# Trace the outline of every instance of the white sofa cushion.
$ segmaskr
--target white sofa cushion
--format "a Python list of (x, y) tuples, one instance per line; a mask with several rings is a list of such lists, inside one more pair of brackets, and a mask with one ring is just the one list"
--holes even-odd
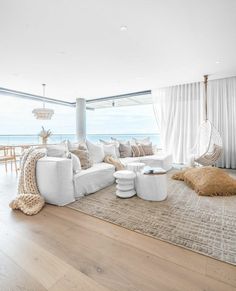
[(105, 156), (103, 146), (102, 144), (96, 144), (91, 142), (87, 140), (86, 143), (90, 156), (92, 159), (94, 163), (99, 163), (103, 162)]
[(129, 157), (125, 158), (121, 158), (119, 159), (121, 163), (125, 166), (127, 166), (128, 163), (139, 162), (140, 161), (140, 157)]
[(100, 139), (99, 141), (103, 144), (108, 145), (115, 145), (116, 155), (118, 159), (120, 156), (119, 146), (119, 142), (115, 140), (112, 140), (108, 141)]
[(116, 149), (116, 145), (114, 144), (103, 144), (103, 147), (105, 156), (108, 155), (108, 156), (112, 156), (113, 158), (117, 158)]
[(50, 157), (55, 157), (62, 158), (66, 157), (68, 152), (68, 148), (66, 144), (67, 143), (60, 143), (62, 144), (51, 145), (47, 145), (46, 150), (47, 148), (47, 156)]
[(98, 164), (94, 164), (91, 168), (84, 170), (83, 170), (74, 176), (75, 194), (75, 198), (78, 198), (85, 195), (93, 193), (102, 189), (114, 183), (114, 179), (113, 174), (115, 171), (115, 167), (112, 165), (105, 163), (96, 163)]
[(136, 162), (140, 162), (145, 163), (145, 165), (153, 167), (160, 167), (167, 171), (171, 169), (172, 167), (172, 155), (164, 153), (158, 153), (158, 154), (146, 156), (136, 157), (120, 158), (121, 163), (125, 166), (127, 166), (128, 163)]
[(77, 143), (73, 143), (69, 140), (67, 140), (67, 142), (68, 150), (71, 151), (75, 150), (79, 148), (80, 143), (76, 142)]

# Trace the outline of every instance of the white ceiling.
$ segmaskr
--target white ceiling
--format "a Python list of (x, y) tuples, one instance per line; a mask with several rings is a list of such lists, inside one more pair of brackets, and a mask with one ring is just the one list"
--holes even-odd
[[(236, 0), (78, 0), (0, 0), (0, 87), (13, 89), (36, 94), (41, 94), (41, 83), (47, 83), (47, 97), (73, 101), (77, 97), (96, 98), (148, 89), (181, 83), (201, 80), (203, 74), (211, 74), (211, 78), (215, 78), (236, 75)], [(128, 31), (119, 31), (122, 25), (128, 26)]]

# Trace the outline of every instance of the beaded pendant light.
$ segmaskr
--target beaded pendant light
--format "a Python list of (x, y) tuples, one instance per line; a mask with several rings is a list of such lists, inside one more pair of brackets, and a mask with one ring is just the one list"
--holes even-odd
[[(43, 101), (43, 107), (41, 108), (35, 108), (32, 112), (36, 118), (36, 119), (45, 120), (50, 120), (52, 117), (54, 113), (54, 110), (50, 109), (45, 107), (45, 101)], [(45, 90), (46, 84), (42, 84), (43, 88), (43, 97), (45, 97)]]

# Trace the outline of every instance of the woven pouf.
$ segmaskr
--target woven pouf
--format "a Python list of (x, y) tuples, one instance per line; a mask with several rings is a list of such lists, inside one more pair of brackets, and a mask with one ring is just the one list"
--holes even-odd
[(118, 171), (113, 174), (116, 179), (117, 186), (115, 187), (117, 188), (116, 195), (119, 197), (124, 198), (128, 198), (133, 196), (137, 193), (136, 192), (134, 188), (134, 180), (136, 176), (134, 172), (126, 170), (120, 170), (122, 171)]

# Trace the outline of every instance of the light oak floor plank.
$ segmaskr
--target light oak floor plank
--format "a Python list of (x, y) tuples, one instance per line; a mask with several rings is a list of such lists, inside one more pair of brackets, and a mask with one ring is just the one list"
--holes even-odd
[(59, 217), (72, 222), (78, 225), (99, 233), (124, 243), (129, 244), (147, 252), (153, 255), (159, 256), (159, 257), (202, 274), (205, 274), (205, 272), (207, 257), (202, 255), (200, 255), (177, 246), (134, 232), (119, 226), (114, 227), (114, 225), (93, 217), (74, 210), (71, 210), (67, 208), (62, 208), (54, 207), (53, 211), (49, 207), (45, 208), (45, 212), (53, 212), (53, 214)]
[(36, 280), (33, 278), (12, 260), (10, 258), (0, 251), (0, 290), (3, 291), (26, 290), (24, 291), (43, 291), (47, 290)]
[[(1, 236), (0, 245), (1, 252), (11, 259), (14, 263), (15, 272), (19, 274), (13, 276), (8, 271), (4, 277), (8, 276), (8, 281), (1, 284), (4, 284), (1, 290), (16, 290), (20, 286), (16, 279), (22, 274), (15, 268), (19, 266), (27, 273), (25, 285), (26, 290), (76, 290), (84, 290), (105, 291), (109, 291), (109, 289), (105, 288), (86, 276), (82, 273), (48, 251), (32, 241), (24, 237), (24, 238), (18, 233), (12, 230), (7, 229), (5, 225), (0, 224), (0, 232)], [(36, 282), (34, 286), (30, 286), (32, 279)], [(10, 263), (8, 262), (7, 267), (13, 269)], [(12, 287), (9, 286), (9, 282), (14, 283)], [(42, 283), (41, 287), (37, 282)], [(12, 277), (10, 281), (10, 276)]]
[[(16, 179), (14, 174), (5, 175), (0, 165), (0, 258), (3, 258), (5, 274), (7, 274), (7, 279), (0, 282), (0, 290), (21, 290), (17, 286), (24, 286), (25, 290), (46, 290), (54, 291), (67, 290), (134, 291), (179, 290), (183, 291), (206, 290), (218, 291), (223, 290), (236, 290), (236, 267), (192, 252), (184, 249), (128, 230), (65, 207), (57, 207), (48, 205), (37, 215), (33, 217), (28, 217), (18, 211), (10, 211), (8, 204), (15, 192)], [(27, 280), (19, 281), (19, 277), (26, 278), (23, 276), (28, 276)], [(14, 268), (14, 274), (9, 270)]]
[(83, 274), (79, 272), (74, 269), (71, 269), (64, 275), (62, 279), (61, 279), (50, 288), (47, 290), (52, 291), (68, 291), (72, 290), (81, 291), (108, 291), (110, 290), (100, 285)]
[[(23, 214), (14, 212), (12, 216), (18, 216), (20, 222), (24, 221), (24, 232), (27, 237), (30, 236), (31, 240), (36, 241), (43, 248), (48, 250), (56, 256), (74, 267), (101, 284), (103, 284), (109, 288), (114, 288), (114, 290), (156, 290), (157, 286), (165, 290), (202, 290), (205, 286), (210, 290), (232, 290), (232, 288), (201, 275), (145, 252), (139, 249), (104, 236), (98, 233), (57, 217), (52, 213), (42, 212), (33, 218), (24, 216)], [(51, 232), (55, 229), (56, 233)]]

